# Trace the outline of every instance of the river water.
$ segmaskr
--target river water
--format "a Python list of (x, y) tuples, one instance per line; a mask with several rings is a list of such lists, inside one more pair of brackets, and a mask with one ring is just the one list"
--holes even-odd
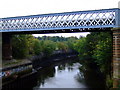
[(104, 89), (105, 85), (105, 82), (101, 76), (100, 73), (96, 72), (98, 70), (94, 69), (93, 71), (94, 67), (92, 68), (88, 67), (86, 68), (81, 64), (79, 59), (77, 58), (73, 58), (75, 59), (68, 59), (55, 62), (54, 62), (48, 66), (48, 64), (43, 68), (40, 69), (37, 73), (29, 74), (27, 76), (20, 78), (18, 78), (12, 82), (3, 86), (3, 90), (17, 90), (18, 87), (22, 89), (21, 90), (24, 88), (26, 90), (40, 90), (46, 88), (48, 89), (53, 88), (57, 89), (60, 88), (65, 88), (62, 90), (66, 89), (71, 88), (79, 90), (83, 89), (88, 90), (106, 90)]
[[(43, 69), (38, 72), (37, 84), (34, 88), (33, 86), (33, 90), (39, 90), (41, 88), (87, 88), (85, 89), (89, 88), (104, 88), (104, 84), (103, 79), (100, 78), (99, 75), (98, 75), (91, 70), (87, 71), (83, 73), (80, 68), (83, 66), (78, 62), (79, 61), (75, 59), (73, 60), (68, 60), (55, 63)], [(104, 89), (100, 89), (102, 90)]]

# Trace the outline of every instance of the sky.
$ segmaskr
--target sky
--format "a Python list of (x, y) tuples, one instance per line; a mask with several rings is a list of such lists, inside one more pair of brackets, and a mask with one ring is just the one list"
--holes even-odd
[(69, 33), (58, 33), (54, 34), (56, 33), (52, 34), (34, 34), (32, 35), (36, 37), (41, 36), (39, 37), (46, 36), (57, 36), (62, 37), (60, 36), (64, 37), (68, 37), (73, 36), (79, 38), (81, 36), (87, 37), (85, 36), (90, 33), (88, 32), (82, 32), (80, 33), (71, 33), (73, 34)]
[(7, 17), (21, 16), (32, 15), (40, 14), (51, 13), (53, 13), (68, 12), (75, 11), (92, 10), (101, 9), (118, 8), (118, 4), (119, 0), (0, 0), (0, 18)]
[[(33, 15), (40, 14), (57, 13), (66, 12), (79, 11), (90, 10), (107, 9), (114, 8), (118, 8), (118, 4), (119, 0), (0, 0), (0, 18), (11, 17), (20, 16)], [(78, 35), (86, 36), (89, 33), (83, 33), (75, 34), (77, 33), (74, 33), (70, 34), (61, 34), (61, 35), (69, 37), (68, 36), (74, 35), (72, 36), (77, 35), (75, 36), (79, 37)], [(39, 35), (34, 35), (37, 36)], [(57, 35), (56, 33), (55, 35)], [(58, 35), (60, 35), (59, 33)]]

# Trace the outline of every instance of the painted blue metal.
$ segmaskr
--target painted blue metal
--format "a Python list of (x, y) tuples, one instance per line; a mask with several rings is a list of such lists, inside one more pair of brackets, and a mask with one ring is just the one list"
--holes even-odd
[(120, 9), (115, 12), (116, 14), (115, 13), (116, 16), (115, 18), (116, 22), (115, 20), (116, 24), (115, 23), (116, 27), (120, 27)]
[(49, 14), (39, 15), (23, 16), (17, 17), (1, 18), (0, 21), (0, 32), (9, 32), (26, 31), (31, 31), (48, 30), (53, 30), (70, 29), (80, 29), (97, 28), (111, 28), (120, 27), (120, 9), (105, 9), (103, 10), (97, 10), (85, 11), (71, 12), (63, 13)]

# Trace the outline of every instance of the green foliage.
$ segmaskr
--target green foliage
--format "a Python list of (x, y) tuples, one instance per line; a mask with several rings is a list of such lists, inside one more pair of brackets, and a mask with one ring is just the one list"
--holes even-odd
[(74, 50), (74, 43), (76, 43), (78, 39), (76, 38), (78, 37), (68, 37), (68, 39), (67, 44), (70, 49)]
[(106, 84), (108, 88), (112, 88), (113, 86), (113, 81), (109, 75), (106, 75)]
[(89, 60), (92, 59), (94, 60), (92, 62), (98, 63), (97, 64), (100, 68), (101, 71), (105, 73), (109, 73), (111, 65), (112, 51), (112, 36), (110, 32), (93, 32), (88, 35), (86, 36), (88, 37), (82, 37), (74, 44), (75, 50), (79, 52), (80, 59), (84, 60), (89, 59)]
[(33, 40), (34, 44), (33, 47), (33, 51), (35, 55), (39, 55), (40, 53), (41, 51), (42, 53), (42, 46), (43, 46), (41, 41), (37, 40), (39, 39), (34, 39), (36, 40)]
[[(61, 50), (67, 52), (69, 50), (74, 50), (78, 52), (79, 52), (80, 59), (81, 59), (83, 63), (88, 63), (85, 65), (91, 64), (90, 62), (96, 63), (100, 69), (102, 73), (107, 76), (110, 76), (111, 65), (112, 53), (112, 36), (110, 32), (91, 32), (91, 33), (86, 36), (88, 37), (81, 37), (78, 39), (75, 37), (69, 37), (67, 38), (55, 36), (54, 37), (46, 36), (36, 38), (31, 35), (27, 34), (25, 35), (21, 34), (17, 35), (13, 35), (12, 41), (13, 49), (13, 57), (16, 58), (25, 58), (31, 54), (32, 55), (39, 55), (40, 53), (44, 53), (44, 55), (49, 56), (53, 53), (53, 51), (57, 50)], [(110, 86), (112, 82), (110, 78), (109, 77), (107, 82)]]
[(83, 60), (87, 58), (88, 53), (87, 52), (87, 51), (86, 47), (87, 49), (86, 42), (86, 38), (84, 37), (85, 38), (80, 38), (74, 45), (74, 49), (79, 52), (80, 59)]
[[(106, 85), (107, 83), (108, 87), (111, 87), (112, 83), (112, 79), (109, 77), (111, 77), (111, 68), (112, 52), (112, 37), (111, 32), (91, 32), (91, 33), (86, 36), (88, 37), (82, 37), (78, 40), (77, 41), (74, 45), (75, 50), (79, 52), (80, 60), (82, 60), (84, 66), (88, 65), (89, 64), (91, 65), (90, 61), (91, 62), (96, 63), (100, 70), (104, 75), (106, 79)], [(109, 78), (107, 78), (108, 76)]]
[(64, 37), (60, 36), (62, 37), (56, 36), (51, 36), (53, 37), (49, 36), (45, 36), (41, 37), (38, 37), (39, 40), (50, 40), (54, 42), (62, 42), (67, 41), (72, 38), (75, 39), (77, 39), (77, 37)]
[(64, 42), (57, 42), (57, 49), (60, 50), (67, 52), (68, 48), (68, 45)]
[(56, 46), (55, 42), (48, 40), (46, 40), (43, 42), (42, 51), (46, 56), (50, 56), (56, 48)]
[(67, 48), (72, 49), (74, 48), (73, 44), (74, 44), (76, 39), (78, 38), (74, 37), (71, 37), (65, 38), (61, 36), (62, 37), (55, 36), (51, 37), (49, 36), (45, 36), (36, 38), (29, 34), (19, 34), (17, 35), (13, 35), (12, 39), (13, 55), (14, 58), (18, 58), (19, 59), (28, 57), (32, 55), (39, 55), (40, 53), (44, 53), (44, 55), (49, 56), (53, 53), (54, 50), (61, 50), (66, 51), (69, 49)]
[(13, 35), (12, 41), (12, 45), (13, 49), (12, 47), (13, 53), (13, 57), (16, 58), (23, 58), (27, 57), (28, 54), (30, 49), (31, 42), (30, 42), (32, 38), (33, 40), (33, 36), (31, 35), (26, 35), (20, 34), (18, 35)]
[(100, 66), (100, 70), (105, 73), (109, 73), (107, 72), (110, 71), (110, 66), (112, 55), (112, 38), (110, 34), (111, 33), (106, 33), (108, 32), (104, 33), (100, 33), (99, 37), (100, 37), (101, 40), (99, 40), (95, 47), (97, 48), (93, 50), (95, 51), (92, 52), (94, 52), (93, 57), (94, 58), (96, 63)]

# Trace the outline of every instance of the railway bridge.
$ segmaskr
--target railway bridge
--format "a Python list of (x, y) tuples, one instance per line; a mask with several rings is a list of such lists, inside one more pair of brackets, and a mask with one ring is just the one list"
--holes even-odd
[(86, 32), (99, 31), (97, 32), (112, 31), (113, 33), (113, 70), (113, 74), (114, 82), (113, 86), (116, 87), (117, 87), (119, 83), (118, 82), (120, 79), (120, 9), (116, 8), (114, 9), (108, 9), (94, 10), (86, 11), (68, 12), (63, 13), (47, 14), (40, 15), (22, 16), (16, 17), (0, 18), (0, 32), (2, 32), (3, 41), (3, 49), (2, 47), (3, 55), (3, 59), (5, 60), (9, 59), (8, 60), (12, 59), (12, 54), (11, 39), (11, 35), (17, 33), (52, 33), (71, 32)]

